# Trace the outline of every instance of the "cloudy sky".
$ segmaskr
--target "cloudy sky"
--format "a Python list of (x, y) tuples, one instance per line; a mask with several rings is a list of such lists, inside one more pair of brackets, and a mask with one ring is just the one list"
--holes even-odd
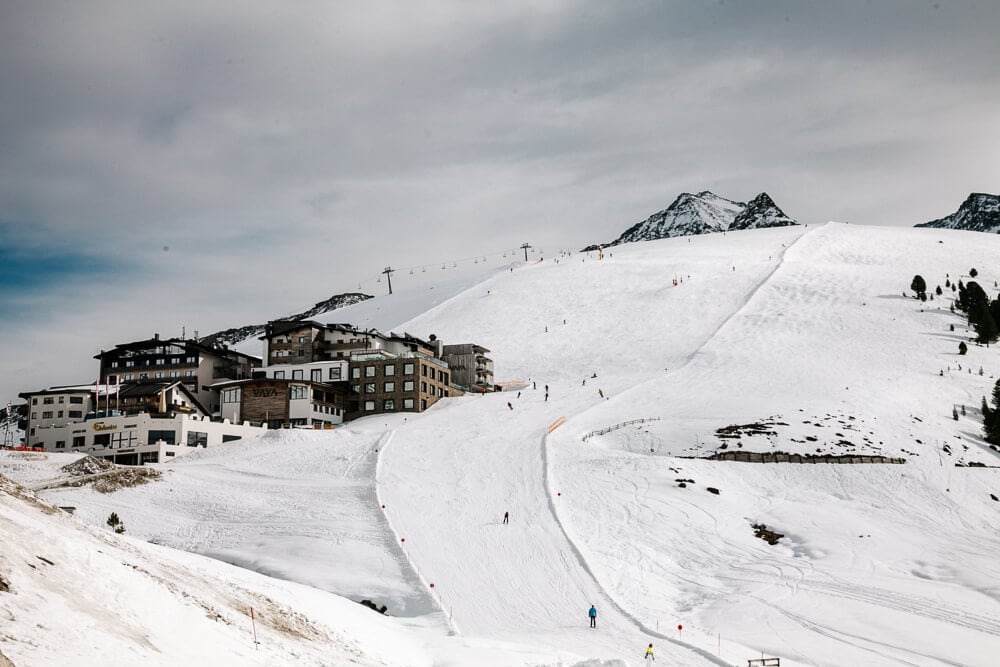
[(239, 3), (0, 2), (0, 401), (22, 391), (89, 380), (97, 372), (93, 354), (127, 340), (218, 329), (286, 314), (374, 279), (385, 265), (408, 267), (501, 252), (524, 243), (570, 249), (615, 238), (627, 227), (668, 205), (680, 192), (705, 190), (744, 202), (764, 190), (791, 216), (805, 222), (839, 220), (862, 224), (911, 225), (952, 213), (970, 191), (1000, 191), (1000, 3), (983, 2), (576, 2), (572, 1)]

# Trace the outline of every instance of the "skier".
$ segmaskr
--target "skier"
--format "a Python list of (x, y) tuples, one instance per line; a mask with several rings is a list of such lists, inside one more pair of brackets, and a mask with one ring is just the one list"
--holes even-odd
[(549, 386), (546, 384), (544, 387), (545, 392), (547, 393), (549, 390)]
[(512, 410), (513, 410), (513, 408), (511, 402), (508, 401), (507, 404), (509, 409)]
[(645, 660), (647, 663), (651, 661), (655, 661), (654, 650), (651, 642), (645, 652)]
[(590, 621), (590, 628), (596, 628), (596, 623), (597, 611), (593, 604), (589, 610), (588, 614)]
[(517, 398), (520, 398), (521, 392), (519, 391), (517, 395)]
[(533, 389), (537, 389), (537, 383), (535, 382), (531, 383), (533, 384)]
[(547, 391), (546, 390), (545, 397), (545, 402), (547, 402), (549, 395)]
[(604, 398), (603, 390), (601, 389), (599, 389), (599, 394), (601, 398)]
[(582, 386), (585, 386), (586, 384), (586, 377), (582, 382)]
[(503, 522), (503, 524), (508, 524), (509, 518), (509, 514), (506, 510), (504, 513)]

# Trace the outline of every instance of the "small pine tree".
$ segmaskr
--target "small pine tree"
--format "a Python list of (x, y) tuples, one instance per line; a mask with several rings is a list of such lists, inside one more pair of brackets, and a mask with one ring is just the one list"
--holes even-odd
[(978, 375), (983, 376), (984, 372), (982, 366), (980, 366), (978, 371)]
[[(112, 512), (109, 516), (106, 522), (117, 534), (121, 534), (125, 532), (125, 527), (116, 513)], [(984, 400), (985, 403), (985, 397)]]
[(966, 416), (966, 409), (963, 403), (961, 406), (961, 414), (962, 416)]
[(951, 287), (950, 279), (947, 279), (946, 277), (945, 287), (947, 288)]
[(978, 276), (978, 272), (975, 268), (971, 268), (969, 272), (969, 275), (974, 278)]
[(956, 330), (954, 328), (954, 324), (950, 324), (950, 331), (954, 332), (952, 331)]
[(967, 352), (967, 346), (965, 342), (961, 341), (959, 344), (959, 354), (964, 356)]
[(953, 419), (957, 421), (959, 418), (959, 416), (957, 408), (953, 406), (953, 414), (952, 412)]
[(935, 290), (935, 293), (939, 296), (943, 294), (942, 289), (940, 285), (938, 285)]
[(915, 294), (918, 299), (925, 295), (926, 289), (926, 281), (918, 274), (913, 277), (910, 288)]

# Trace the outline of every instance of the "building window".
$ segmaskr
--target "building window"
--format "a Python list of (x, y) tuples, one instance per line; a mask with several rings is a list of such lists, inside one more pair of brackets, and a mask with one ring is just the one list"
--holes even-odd
[(365, 393), (375, 393), (375, 387), (376, 387), (375, 383), (366, 383), (365, 386)]
[(140, 373), (139, 375), (139, 379), (142, 380), (148, 379), (149, 377), (148, 373)]
[(75, 418), (77, 419), (82, 418), (82, 411), (78, 410), (69, 410), (68, 413), (69, 418)]
[(373, 401), (365, 401), (364, 406), (364, 410), (367, 411), (374, 411), (375, 409), (375, 402)]
[(285, 377), (285, 371), (275, 371), (274, 374), (274, 379), (284, 379)]
[(355, 367), (351, 369), (351, 378), (356, 379), (360, 378), (360, 369), (359, 367)]
[(438, 387), (438, 395), (439, 397), (443, 397), (444, 395), (444, 390), (442, 387)]
[(37, 397), (32, 399), (32, 405), (36, 405), (38, 404), (37, 399)]
[(159, 358), (155, 360), (155, 364), (158, 366), (163, 365), (165, 364), (165, 360), (161, 358)]
[(187, 446), (192, 447), (207, 447), (207, 432), (190, 431), (187, 435)]
[(83, 397), (79, 396), (71, 396), (69, 400), (70, 404), (82, 404), (83, 402)]
[(63, 416), (63, 411), (61, 410), (57, 412), (57, 416), (58, 418), (62, 418)]
[(64, 449), (66, 445), (66, 443), (64, 440), (60, 440), (55, 442), (55, 448), (58, 449)]
[(53, 412), (51, 411), (44, 411), (42, 414), (42, 419), (52, 419), (53, 417)]
[(113, 368), (117, 368), (119, 365), (119, 361), (116, 360), (111, 362), (111, 367)]
[(74, 436), (72, 444), (73, 447), (81, 447), (85, 445), (85, 436)]
[(124, 379), (127, 381), (132, 381), (133, 379), (133, 374), (129, 373), (124, 375)]
[(184, 377), (193, 377), (196, 373), (192, 370), (185, 370), (184, 373)]
[[(153, 444), (161, 440), (168, 445), (172, 445), (176, 444), (176, 432), (173, 430), (149, 430), (148, 433), (147, 444)], [(97, 440), (99, 436), (95, 436), (95, 445)]]
[(395, 370), (395, 366), (392, 364), (388, 364), (384, 366), (384, 376), (393, 376), (396, 374)]
[(353, 393), (360, 393), (360, 385), (358, 384), (351, 384), (351, 389)]
[(412, 381), (405, 381), (403, 384), (403, 390), (407, 392), (412, 392), (414, 389), (414, 382)]
[(63, 404), (65, 401), (65, 397), (63, 396), (59, 396), (58, 399), (58, 403)]
[(426, 410), (427, 406), (427, 403), (426, 399), (421, 399), (421, 410)]
[(37, 412), (31, 412), (31, 419), (33, 420), (37, 419)]
[(130, 368), (135, 366), (135, 361), (133, 360), (127, 360), (125, 363), (125, 368)]
[(290, 390), (290, 399), (295, 400), (306, 399), (308, 398), (309, 388), (304, 385), (291, 385)]
[(442, 383), (447, 384), (449, 383), (448, 375), (442, 371), (439, 371), (439, 378)]
[(299, 343), (304, 343), (308, 342), (308, 337), (306, 336), (300, 336), (298, 340)]
[(322, 369), (311, 369), (311, 380), (314, 382), (322, 382)]
[(337, 367), (331, 367), (329, 370), (329, 380), (341, 380), (341, 369), (338, 365)]
[(414, 405), (414, 399), (410, 398), (406, 398), (408, 399), (403, 399), (403, 408), (406, 409), (413, 409)]
[(292, 379), (295, 380), (303, 380), (303, 370), (299, 369), (300, 370), (293, 370), (292, 373)]
[(426, 365), (422, 364), (421, 365), (422, 374), (425, 378), (428, 374), (428, 369)]
[(54, 404), (54, 398), (52, 397), (46, 397), (44, 398), (43, 399), (43, 404), (48, 405)]
[(171, 358), (171, 364), (180, 364), (181, 361), (179, 357), (175, 357)]
[(384, 392), (388, 393), (396, 391), (395, 390), (395, 383), (393, 382), (385, 382), (384, 385)]
[(108, 447), (110, 444), (110, 434), (106, 433), (94, 435), (93, 445), (96, 446)]
[(235, 388), (233, 389), (228, 389), (223, 391), (223, 402), (230, 403), (235, 403), (241, 401), (241, 388)]
[(154, 378), (157, 379), (161, 379), (164, 377), (164, 373), (161, 371), (156, 371), (158, 372), (154, 372)]
[(420, 387), (420, 391), (424, 393), (428, 392), (427, 391), (427, 383), (423, 381), (421, 381)]
[(414, 363), (406, 363), (403, 367), (403, 375), (414, 375)]
[(387, 411), (391, 411), (395, 409), (394, 406), (394, 399), (385, 399), (383, 405), (383, 410)]
[(179, 371), (171, 371), (170, 373), (170, 377), (173, 378), (178, 378), (180, 375)]
[(365, 376), (368, 377), (374, 377), (376, 373), (376, 367), (370, 365), (365, 367)]
[(304, 357), (305, 355), (305, 350), (301, 350), (301, 349), (297, 351), (297, 356), (300, 357)]
[(198, 359), (194, 356), (189, 356), (187, 357), (186, 358), (186, 363), (191, 364), (196, 363)]

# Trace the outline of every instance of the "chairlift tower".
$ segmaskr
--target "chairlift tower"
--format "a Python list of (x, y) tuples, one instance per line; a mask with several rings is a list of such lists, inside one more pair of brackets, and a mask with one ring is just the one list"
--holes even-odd
[(526, 242), (519, 247), (524, 250), (525, 260), (526, 263), (528, 260), (528, 249), (532, 247)]

